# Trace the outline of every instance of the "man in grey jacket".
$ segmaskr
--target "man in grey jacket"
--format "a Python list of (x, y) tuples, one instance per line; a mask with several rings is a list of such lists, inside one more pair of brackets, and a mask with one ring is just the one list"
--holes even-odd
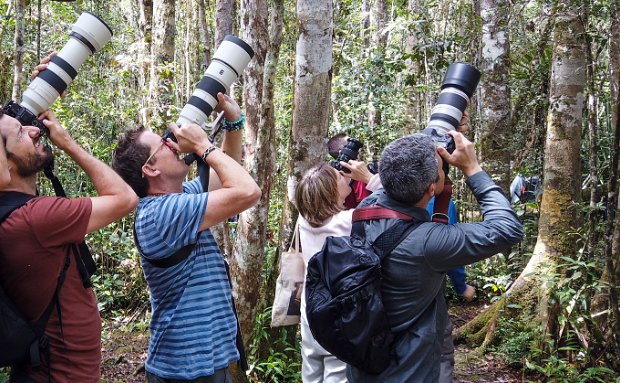
[[(446, 271), (487, 258), (502, 251), (519, 242), (523, 236), (522, 226), (502, 191), (480, 167), (473, 145), (460, 133), (453, 131), (456, 148), (451, 155), (443, 148), (437, 148), (431, 138), (423, 134), (415, 134), (395, 140), (384, 149), (380, 162), (380, 176), (383, 188), (365, 199), (359, 206), (380, 205), (412, 216), (423, 223), (409, 234), (385, 259), (382, 266), (382, 287), (383, 299), (393, 333), (397, 334), (393, 359), (388, 368), (378, 376), (369, 375), (348, 365), (347, 376), (350, 382), (438, 382), (440, 373), (441, 345), (448, 316), (443, 290)], [(435, 194), (436, 189), (442, 190), (445, 176), (442, 169), (443, 160), (460, 169), (467, 178), (466, 182), (479, 203), (483, 218), (483, 222), (446, 225), (430, 221), (430, 217), (425, 209), (428, 202)], [(369, 221), (365, 226), (367, 239), (372, 242), (395, 221), (385, 219)]]

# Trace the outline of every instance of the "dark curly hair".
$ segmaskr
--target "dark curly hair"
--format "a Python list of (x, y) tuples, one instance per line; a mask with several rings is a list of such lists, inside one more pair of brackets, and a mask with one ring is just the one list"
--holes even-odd
[(142, 174), (142, 167), (149, 155), (150, 149), (149, 147), (139, 142), (139, 137), (145, 130), (143, 126), (136, 126), (138, 127), (127, 130), (119, 136), (113, 156), (112, 163), (112, 167), (135, 192), (141, 198), (147, 195), (148, 186), (148, 181)]

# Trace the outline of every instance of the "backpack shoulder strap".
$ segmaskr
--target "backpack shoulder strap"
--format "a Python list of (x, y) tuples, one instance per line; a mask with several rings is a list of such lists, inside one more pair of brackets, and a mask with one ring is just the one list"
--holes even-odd
[(27, 194), (19, 192), (8, 192), (0, 196), (0, 222), (2, 222), (15, 210), (21, 207), (27, 203), (31, 199), (35, 197), (34, 195)]
[(180, 249), (170, 256), (160, 259), (150, 259), (145, 256), (138, 241), (136, 229), (134, 224), (133, 228), (134, 242), (135, 243), (139, 253), (143, 258), (145, 260), (152, 265), (159, 268), (168, 268), (174, 266), (179, 263), (186, 259), (191, 253), (195, 246), (195, 244), (191, 244), (184, 247)]
[(382, 233), (372, 244), (381, 259), (387, 254), (391, 252), (410, 232), (422, 223), (410, 216), (391, 209), (379, 206), (369, 206), (354, 210), (353, 218), (352, 236), (364, 239), (366, 236), (363, 222), (375, 219), (397, 219), (396, 223)]

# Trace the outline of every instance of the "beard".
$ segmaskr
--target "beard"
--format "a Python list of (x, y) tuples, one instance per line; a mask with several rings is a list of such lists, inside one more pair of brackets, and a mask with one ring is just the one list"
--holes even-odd
[(31, 154), (25, 157), (19, 157), (13, 153), (9, 152), (6, 153), (8, 159), (12, 160), (16, 167), (17, 174), (22, 177), (29, 177), (35, 175), (53, 162), (53, 154), (50, 146), (46, 145), (44, 148), (44, 154), (38, 153)]

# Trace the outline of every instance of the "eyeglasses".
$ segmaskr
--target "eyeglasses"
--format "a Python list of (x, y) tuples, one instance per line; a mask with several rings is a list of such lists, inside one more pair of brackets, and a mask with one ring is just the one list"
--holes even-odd
[(150, 155), (149, 156), (143, 165), (143, 166), (147, 164), (148, 164), (158, 151), (162, 149), (164, 146), (171, 150), (175, 155), (178, 154), (177, 150), (170, 145), (164, 138), (161, 138), (161, 143), (154, 152)]

